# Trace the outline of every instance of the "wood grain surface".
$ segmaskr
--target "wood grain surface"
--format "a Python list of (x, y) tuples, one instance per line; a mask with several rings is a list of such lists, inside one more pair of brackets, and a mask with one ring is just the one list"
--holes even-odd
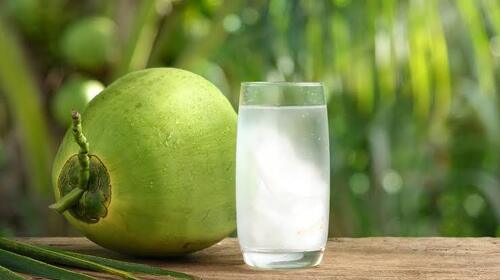
[[(64, 249), (150, 264), (193, 274), (206, 279), (500, 279), (500, 238), (410, 238), (375, 237), (371, 238), (337, 238), (329, 240), (323, 262), (319, 267), (308, 269), (286, 270), (256, 270), (244, 265), (239, 249), (237, 239), (229, 238), (209, 248), (185, 257), (170, 259), (132, 259), (118, 255), (101, 248), (84, 238), (25, 238), (19, 239), (30, 243), (55, 246)], [(99, 273), (90, 273), (103, 279), (116, 279)], [(164, 279), (159, 277), (145, 277), (142, 279)]]

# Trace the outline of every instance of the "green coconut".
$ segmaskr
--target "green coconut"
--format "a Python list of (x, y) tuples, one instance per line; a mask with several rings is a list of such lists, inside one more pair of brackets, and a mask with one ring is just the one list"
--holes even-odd
[(161, 256), (185, 254), (205, 248), (223, 239), (235, 229), (235, 144), (236, 114), (231, 105), (215, 86), (200, 76), (184, 70), (169, 68), (154, 68), (131, 73), (114, 82), (91, 101), (80, 118), (79, 114), (73, 114), (73, 129), (66, 134), (56, 156), (52, 174), (56, 203), (50, 207), (64, 213), (67, 220), (92, 241), (106, 248), (122, 253), (141, 256)]
[(7, 0), (5, 3), (5, 7), (6, 11), (10, 13), (20, 28), (29, 35), (33, 35), (39, 33), (43, 22), (42, 7), (43, 3), (39, 0)]
[(104, 89), (104, 85), (96, 80), (92, 80), (77, 76), (73, 76), (63, 83), (56, 93), (53, 99), (51, 108), (53, 117), (60, 125), (67, 126), (72, 122), (69, 116), (72, 110), (80, 111), (81, 112), (92, 99)]
[(70, 25), (63, 33), (61, 41), (61, 50), (67, 61), (71, 64), (86, 70), (94, 71), (114, 61), (117, 51), (117, 44), (116, 25), (111, 19), (104, 17), (90, 17), (78, 21)]

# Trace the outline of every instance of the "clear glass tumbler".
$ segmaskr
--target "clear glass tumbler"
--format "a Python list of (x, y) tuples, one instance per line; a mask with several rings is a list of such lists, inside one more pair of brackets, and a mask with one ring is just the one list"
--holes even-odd
[(237, 205), (237, 222), (238, 236), (245, 263), (254, 267), (267, 269), (278, 268), (301, 268), (315, 266), (321, 262), (328, 235), (329, 207), (329, 140), (327, 114), (322, 83), (260, 82), (242, 83), (238, 118), (236, 171)]

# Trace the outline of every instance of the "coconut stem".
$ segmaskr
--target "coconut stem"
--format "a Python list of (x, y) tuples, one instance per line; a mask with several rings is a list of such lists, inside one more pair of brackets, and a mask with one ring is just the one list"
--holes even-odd
[(72, 191), (68, 193), (57, 202), (49, 206), (49, 208), (53, 209), (60, 213), (62, 213), (74, 205), (80, 198), (83, 193), (87, 188), (88, 183), (90, 175), (90, 170), (89, 165), (90, 161), (88, 153), (89, 153), (89, 144), (86, 138), (83, 133), (82, 129), (81, 120), (81, 115), (76, 111), (72, 111), (72, 129), (75, 142), (79, 145), (80, 149), (78, 155), (80, 170), (78, 180), (78, 187), (73, 189)]
[(59, 200), (55, 203), (49, 206), (50, 209), (53, 209), (60, 213), (62, 213), (71, 207), (79, 200), (82, 195), (84, 191), (84, 190), (79, 187), (73, 189)]
[(76, 143), (80, 146), (80, 150), (78, 156), (80, 166), (80, 170), (78, 184), (80, 189), (86, 190), (90, 175), (89, 163), (90, 161), (88, 154), (89, 152), (89, 144), (85, 136), (83, 135), (81, 123), (81, 118), (80, 114), (76, 111), (72, 111), (72, 115), (73, 125), (72, 129), (74, 138)]

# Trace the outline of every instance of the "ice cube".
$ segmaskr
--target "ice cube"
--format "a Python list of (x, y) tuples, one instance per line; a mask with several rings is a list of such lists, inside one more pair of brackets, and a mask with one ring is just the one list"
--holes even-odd
[(257, 133), (253, 134), (258, 138), (251, 142), (256, 144), (252, 150), (257, 171), (264, 183), (262, 186), (269, 188), (273, 193), (281, 195), (288, 195), (304, 197), (317, 196), (325, 195), (324, 181), (316, 166), (314, 164), (299, 158), (292, 144), (290, 139), (279, 133), (278, 129), (274, 129), (267, 126), (260, 126)]

